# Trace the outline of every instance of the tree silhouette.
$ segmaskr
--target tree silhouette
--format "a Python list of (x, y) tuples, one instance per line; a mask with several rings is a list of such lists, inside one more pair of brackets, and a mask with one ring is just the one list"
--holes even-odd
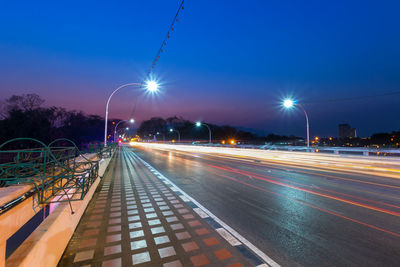
[(14, 95), (9, 98), (2, 101), (1, 108), (2, 117), (0, 121), (0, 144), (10, 139), (21, 137), (28, 137), (37, 139), (45, 143), (48, 143), (57, 138), (66, 138), (70, 139), (80, 146), (83, 147), (91, 142), (101, 142), (103, 135), (104, 119), (96, 115), (87, 115), (80, 111), (67, 111), (66, 109), (58, 107), (42, 107), (44, 100), (35, 94), (28, 94), (24, 95)]

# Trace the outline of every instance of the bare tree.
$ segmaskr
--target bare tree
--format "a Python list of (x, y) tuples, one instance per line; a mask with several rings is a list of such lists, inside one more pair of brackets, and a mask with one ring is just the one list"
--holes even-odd
[(13, 95), (9, 98), (5, 100), (3, 105), (1, 106), (4, 106), (1, 113), (4, 115), (4, 113), (8, 113), (13, 110), (32, 111), (32, 110), (40, 108), (45, 101), (38, 96), (40, 95), (34, 94), (24, 94), (22, 95)]

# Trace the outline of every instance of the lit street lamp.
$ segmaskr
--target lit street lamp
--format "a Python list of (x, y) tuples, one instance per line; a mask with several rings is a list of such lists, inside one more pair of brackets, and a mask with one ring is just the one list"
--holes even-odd
[(209, 131), (209, 144), (211, 144), (211, 139), (212, 141), (211, 135), (211, 131), (210, 127), (206, 124), (199, 121), (195, 123), (196, 127), (199, 127), (203, 125), (207, 127)]
[(291, 107), (296, 106), (300, 108), (304, 113), (306, 118), (307, 136), (307, 149), (309, 149), (310, 145), (309, 125), (309, 120), (308, 115), (304, 108), (299, 104), (290, 99), (285, 99), (283, 102), (283, 106), (288, 109), (293, 108)]
[(180, 132), (178, 130), (170, 128), (169, 132), (170, 130), (170, 132), (174, 132), (174, 131), (178, 133), (178, 142), (180, 142)]
[(131, 118), (130, 120), (122, 120), (117, 123), (114, 129), (114, 142), (116, 142), (116, 136), (117, 128), (120, 123), (129, 121), (129, 122), (133, 124), (134, 123), (134, 119)]
[[(106, 104), (105, 124), (104, 135), (104, 147), (108, 146), (107, 145), (107, 131), (108, 115), (108, 111), (109, 103), (112, 97), (116, 92), (125, 87), (130, 86), (138, 86), (138, 87), (142, 85), (141, 83), (129, 83), (121, 86), (114, 90), (109, 97)], [(156, 93), (158, 90), (158, 84), (154, 81), (147, 81), (146, 84), (146, 90), (152, 93)]]
[(165, 134), (164, 133), (156, 132), (156, 135), (162, 135), (163, 137), (163, 141), (165, 141)]
[(147, 90), (154, 93), (154, 92), (158, 91), (158, 86), (157, 82), (153, 81), (148, 81), (146, 85)]

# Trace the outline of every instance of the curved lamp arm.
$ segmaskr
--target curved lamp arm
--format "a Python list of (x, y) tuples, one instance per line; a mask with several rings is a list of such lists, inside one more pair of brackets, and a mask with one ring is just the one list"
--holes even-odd
[(211, 134), (211, 130), (209, 126), (210, 125), (205, 124), (207, 123), (202, 123), (202, 125), (204, 125), (208, 128), (209, 132), (209, 142), (211, 145), (211, 139), (212, 141)]
[(108, 115), (108, 111), (109, 103), (112, 97), (116, 92), (125, 87), (130, 86), (141, 86), (141, 83), (128, 83), (119, 87), (112, 92), (107, 101), (106, 106), (105, 122), (104, 139), (104, 147), (108, 146), (107, 145), (107, 131)]

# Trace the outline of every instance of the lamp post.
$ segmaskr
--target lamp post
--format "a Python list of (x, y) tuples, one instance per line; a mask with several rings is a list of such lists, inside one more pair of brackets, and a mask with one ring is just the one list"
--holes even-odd
[(165, 141), (165, 134), (164, 133), (156, 132), (156, 135), (162, 135), (163, 137), (163, 141)]
[(171, 132), (175, 132), (174, 131), (178, 133), (178, 142), (180, 142), (180, 132), (177, 130), (172, 128), (171, 127), (169, 131)]
[(209, 131), (209, 144), (211, 144), (211, 139), (212, 141), (211, 135), (211, 131), (210, 127), (206, 124), (199, 121), (195, 123), (196, 127), (199, 127), (203, 125), (207, 127)]
[[(104, 147), (108, 146), (107, 145), (107, 131), (108, 115), (108, 111), (109, 103), (112, 97), (116, 92), (125, 87), (130, 86), (141, 86), (141, 83), (128, 83), (119, 87), (112, 92), (107, 101), (106, 106), (105, 122), (104, 137)], [(146, 86), (147, 91), (154, 93), (155, 92), (158, 90), (158, 84), (154, 81), (147, 81)]]
[(134, 123), (134, 119), (129, 119), (131, 120), (122, 120), (117, 123), (114, 129), (114, 142), (116, 142), (116, 134), (118, 125), (122, 122), (126, 122), (128, 121), (133, 124)]
[(303, 107), (303, 106), (297, 103), (290, 99), (287, 99), (283, 101), (283, 106), (288, 109), (293, 108), (291, 107), (296, 106), (300, 108), (304, 113), (306, 118), (307, 136), (307, 149), (311, 148), (310, 147), (310, 142), (309, 125), (309, 120), (308, 115), (306, 111)]

